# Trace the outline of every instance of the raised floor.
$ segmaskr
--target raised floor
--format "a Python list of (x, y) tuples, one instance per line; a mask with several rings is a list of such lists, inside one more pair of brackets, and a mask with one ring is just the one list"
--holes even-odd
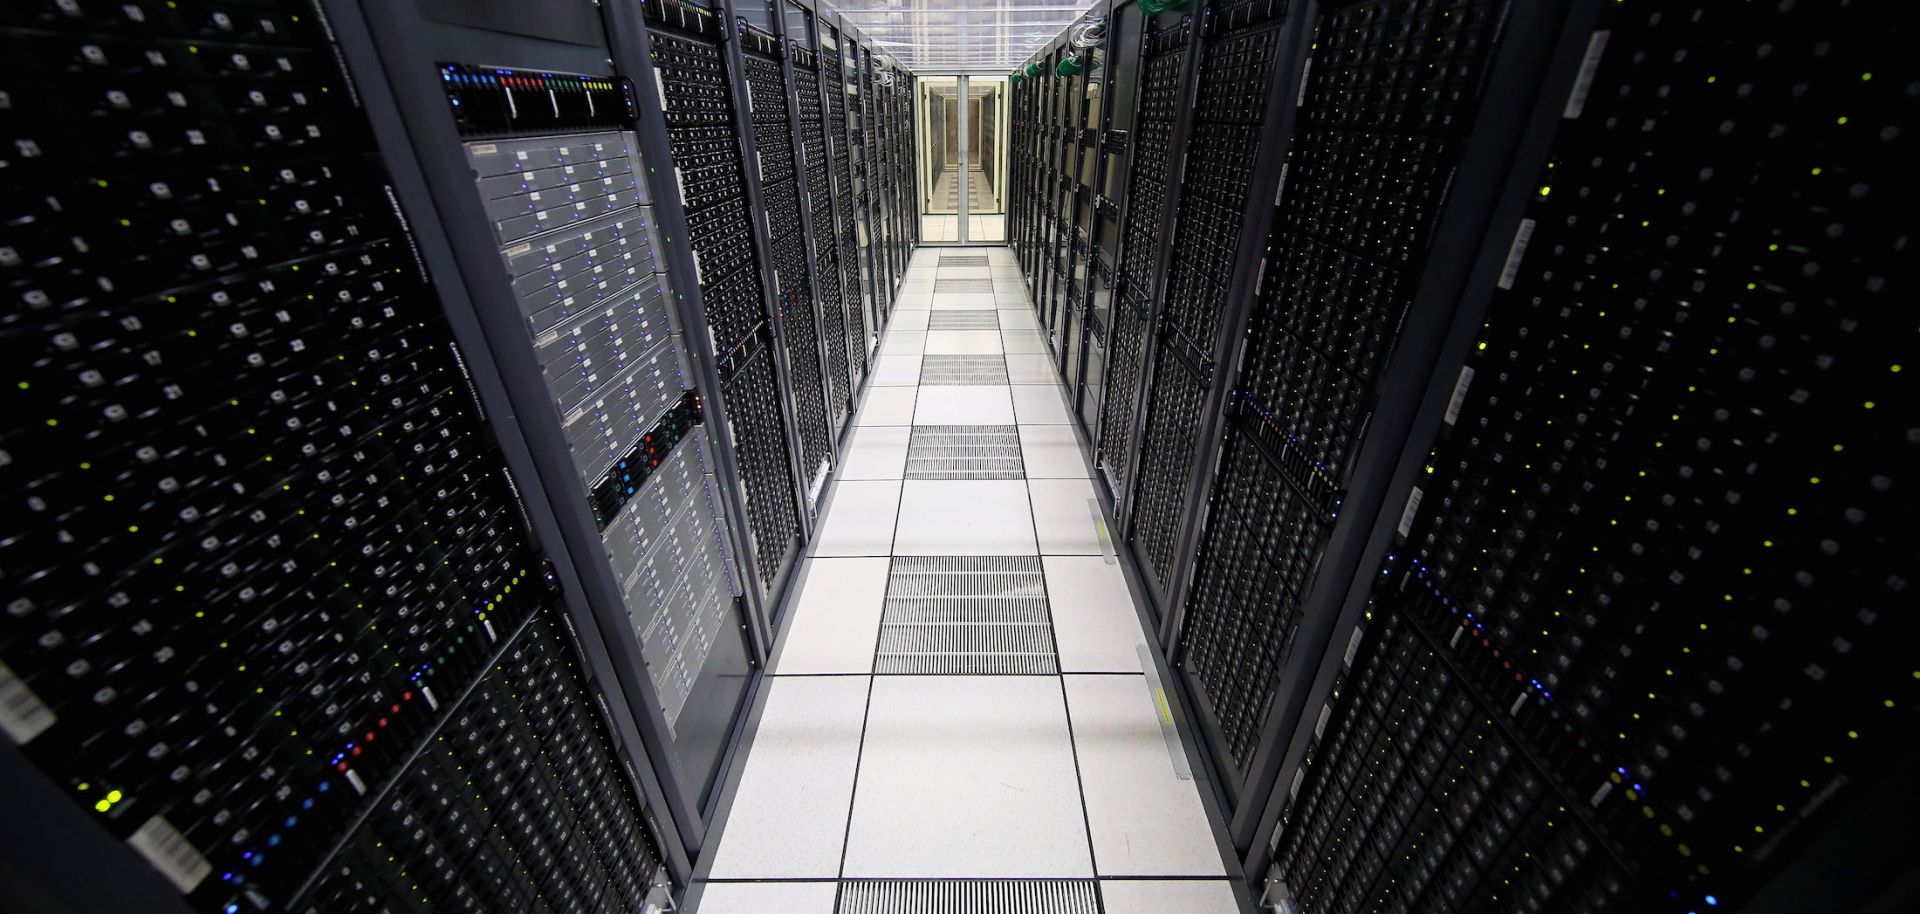
[(1185, 776), (1189, 754), (1163, 716), (1145, 660), (1143, 619), (1108, 538), (1086, 459), (1012, 255), (1006, 248), (922, 249), (913, 257), (815, 538), (794, 585), (777, 650), (718, 818), (718, 850), (705, 858), (689, 900), (699, 914), (949, 911), (1228, 914), (1240, 911), (1205, 782)]

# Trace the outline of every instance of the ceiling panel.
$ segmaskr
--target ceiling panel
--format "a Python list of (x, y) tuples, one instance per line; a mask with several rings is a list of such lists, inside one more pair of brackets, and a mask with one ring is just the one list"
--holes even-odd
[(1024, 62), (1084, 14), (1098, 0), (841, 0), (825, 3), (878, 49), (915, 73), (992, 70), (1008, 70)]

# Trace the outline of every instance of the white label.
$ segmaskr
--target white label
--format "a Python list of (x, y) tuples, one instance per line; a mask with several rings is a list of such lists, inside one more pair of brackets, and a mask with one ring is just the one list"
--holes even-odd
[(1469, 366), (1463, 366), (1451, 396), (1443, 418), (1445, 423), (1450, 426), (1455, 424), (1462, 409), (1468, 389), (1474, 377), (1474, 369)]
[(162, 816), (156, 815), (149, 819), (127, 839), (128, 843), (145, 858), (183, 893), (192, 892), (211, 871), (211, 865), (187, 839)]
[(24, 745), (56, 723), (57, 716), (5, 663), (0, 663), (0, 729), (17, 744)]
[(1570, 119), (1578, 118), (1583, 110), (1610, 34), (1608, 30), (1598, 30), (1591, 36), (1583, 61), (1563, 112), (1563, 118)]
[(1356, 626), (1350, 636), (1349, 641), (1344, 653), (1343, 666), (1351, 666), (1354, 659), (1363, 641), (1363, 630)]
[(765, 180), (764, 167), (760, 152), (756, 149), (754, 153), (756, 172), (763, 182)]
[(1500, 289), (1511, 289), (1515, 280), (1535, 226), (1535, 220), (1523, 218), (1517, 228), (1504, 267), (1497, 284)]
[(1530, 693), (1523, 690), (1509, 708), (1509, 716), (1517, 715), (1528, 699)]
[(1456, 626), (1454, 633), (1449, 640), (1449, 647), (1457, 647), (1459, 642), (1466, 631), (1465, 626)]
[(747, 83), (744, 88), (745, 92), (746, 108), (750, 115), (754, 110), (753, 91), (752, 93), (751, 83)]
[[(1264, 256), (1260, 262), (1256, 278), (1256, 284), (1252, 294), (1256, 299), (1260, 294), (1264, 281), (1264, 277), (1267, 261)], [(1246, 351), (1243, 347), (1242, 354)]]
[(1613, 788), (1614, 784), (1610, 781), (1604, 781), (1599, 789), (1594, 792), (1589, 801), (1591, 806), (1597, 807), (1611, 792)]
[(437, 700), (429, 687), (422, 687), (421, 692), (422, 696), (432, 710), (438, 711), (438, 705)]
[(1304, 768), (1296, 769), (1296, 773), (1290, 785), (1289, 796), (1290, 800), (1296, 798), (1301, 786), (1302, 786), (1306, 772)]
[(1404, 537), (1410, 534), (1413, 522), (1423, 498), (1423, 490), (1416, 486), (1411, 491), (1397, 527), (1399, 535)]
[(498, 148), (496, 144), (476, 144), (469, 147), (472, 154), (477, 156), (484, 155), (493, 155), (498, 154)]
[(1273, 205), (1277, 208), (1281, 203), (1288, 175), (1289, 163), (1283, 162), (1276, 189)]
[(1318, 717), (1314, 731), (1315, 739), (1321, 738), (1330, 719), (1332, 711), (1331, 705), (1323, 705)]
[(1309, 78), (1313, 59), (1309, 57), (1304, 64), (1302, 70), (1300, 78), (1300, 85), (1296, 100), (1296, 106), (1303, 104), (1309, 85)]
[(696, 283), (698, 285), (703, 284), (701, 259), (699, 251), (695, 250), (691, 252), (692, 254)]
[(506, 250), (506, 255), (510, 257), (518, 256), (530, 252), (533, 246), (529, 243), (521, 243)]
[(656, 69), (653, 72), (661, 108), (664, 112), (668, 107), (667, 96), (664, 86), (664, 80), (660, 70)]
[(365, 795), (368, 791), (364, 780), (360, 777), (355, 769), (350, 769), (345, 772), (345, 776), (350, 785), (361, 795)]
[(490, 641), (498, 641), (497, 634), (489, 619), (483, 619), (482, 623)]

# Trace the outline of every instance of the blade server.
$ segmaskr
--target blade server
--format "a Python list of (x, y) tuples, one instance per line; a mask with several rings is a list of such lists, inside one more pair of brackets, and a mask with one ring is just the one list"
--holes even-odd
[[(1888, 649), (1911, 635), (1898, 605), (1914, 540), (1895, 526), (1904, 504), (1895, 469), (1908, 454), (1905, 371), (1876, 341), (1904, 331), (1886, 299), (1905, 279), (1899, 171), (1914, 85), (1891, 14), (1850, 3), (1764, 5), (1233, 0), (1096, 6), (1110, 35), (1108, 98), (1126, 98), (1125, 113), (1088, 138), (1067, 34), (1015, 72), (1010, 236), (1029, 286), (1059, 333), (1053, 353), (1064, 376), (1093, 372), (1074, 400), (1129, 552), (1140, 568), (1243, 864), (1280, 911), (1785, 910), (1797, 902), (1838, 910), (1896, 897), (1889, 857), (1865, 849), (1894, 838), (1913, 791), (1895, 774), (1913, 761), (1895, 735), (1914, 707), (1910, 672)], [(1120, 148), (1116, 237), (1082, 239), (1070, 171), (1087, 147)], [(1077, 245), (1090, 265), (1112, 257), (1116, 298), (1107, 327), (1074, 328)]]

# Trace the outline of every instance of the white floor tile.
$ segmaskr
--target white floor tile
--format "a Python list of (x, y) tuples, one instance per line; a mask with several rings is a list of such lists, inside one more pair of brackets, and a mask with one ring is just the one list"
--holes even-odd
[(1096, 497), (1088, 479), (1034, 479), (1029, 482), (1039, 548), (1043, 555), (1098, 555), (1103, 552), (1095, 512), (1088, 502)]
[(1181, 780), (1175, 774), (1154, 701), (1144, 676), (1066, 676), (1065, 681), (1096, 863), (1102, 875), (1211, 876), (1226, 873), (1194, 780)]
[(918, 288), (911, 290), (904, 289), (895, 304), (896, 313), (907, 311), (923, 311), (930, 310), (932, 306), (932, 294), (929, 286), (924, 291)]
[(926, 331), (931, 309), (909, 309), (903, 305), (895, 309), (888, 329), (898, 331), (919, 332)]
[(937, 277), (943, 279), (991, 279), (991, 272), (989, 267), (956, 266), (944, 262), (938, 269)]
[(1022, 308), (1003, 308), (998, 310), (999, 322), (1002, 330), (1032, 330), (1037, 329), (1037, 317), (1031, 309)]
[(882, 355), (874, 362), (872, 384), (876, 386), (914, 386), (918, 384), (921, 361), (921, 355)]
[(881, 355), (921, 355), (924, 351), (928, 333), (924, 331), (893, 330), (887, 333), (881, 351)]
[(1004, 351), (1010, 353), (1045, 353), (1049, 351), (1044, 336), (1038, 330), (1021, 330), (1017, 331), (1002, 331)]
[(837, 882), (801, 883), (708, 883), (704, 885), (701, 897), (692, 914), (766, 914), (771, 911), (786, 914), (833, 914), (838, 890)]
[(1039, 353), (1010, 353), (1006, 358), (1010, 382), (1014, 384), (1041, 384), (1059, 381), (1059, 376), (1050, 356), (1043, 352)]
[(1010, 425), (1016, 422), (1015, 405), (1006, 386), (930, 386), (920, 390), (914, 415), (914, 425)]
[(899, 479), (903, 477), (911, 429), (906, 426), (861, 426), (855, 428), (843, 455), (839, 478), (845, 480)]
[(996, 307), (995, 298), (991, 293), (952, 292), (936, 294), (931, 307), (935, 310), (992, 310)]
[(900, 498), (902, 482), (896, 480), (878, 481), (846, 480), (835, 485), (832, 501), (818, 530), (810, 553), (815, 556), (883, 556), (891, 554), (895, 516)]
[(917, 387), (881, 387), (875, 386), (868, 390), (856, 419), (856, 425), (911, 425)]
[(967, 330), (935, 330), (926, 333), (926, 353), (931, 354), (996, 354), (1001, 352), (1001, 332), (990, 330), (981, 331)]
[(800, 593), (790, 611), (794, 616), (778, 649), (773, 672), (780, 675), (871, 672), (885, 595), (890, 557), (816, 558), (806, 560)]
[(1064, 388), (1054, 384), (1036, 385), (1016, 385), (1011, 389), (1016, 420), (1020, 425), (1064, 425), (1071, 421), (1064, 397)]
[[(1099, 886), (1106, 914), (1230, 914), (1238, 914), (1241, 910), (1229, 882), (1225, 880), (1102, 880)], [(701, 914), (708, 914), (703, 907)]]
[(837, 876), (866, 712), (868, 677), (774, 677), (718, 847), (711, 875), (720, 878)]
[(1108, 564), (1103, 556), (1044, 556), (1043, 565), (1062, 672), (1088, 673), (1143, 672), (1137, 650), (1147, 641), (1122, 571), (1117, 564)]
[(875, 680), (844, 868), (846, 876), (1086, 877), (1091, 871), (1070, 742), (1056, 679), (1049, 677), (981, 676), (968, 677), (894, 676)]
[(1065, 478), (1087, 478), (1089, 474), (1073, 425), (1028, 425), (1022, 424), (1019, 429), (1026, 475), (1030, 479)]
[(894, 555), (1029, 555), (1038, 553), (1026, 482), (1019, 480), (906, 480), (902, 490), (898, 528), (894, 540)]

